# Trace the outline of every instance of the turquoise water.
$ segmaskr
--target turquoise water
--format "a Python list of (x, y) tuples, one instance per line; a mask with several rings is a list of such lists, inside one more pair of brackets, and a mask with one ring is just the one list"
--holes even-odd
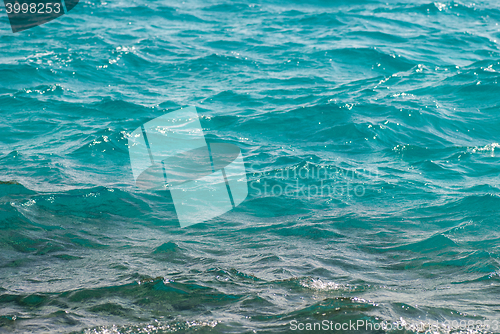
[[(404, 321), (409, 324), (474, 320), (469, 332), (500, 332), (484, 325), (485, 321), (500, 321), (500, 227), (500, 74), (500, 4), (495, 1), (458, 2), (312, 1), (111, 1), (81, 1), (70, 13), (44, 25), (13, 35), (4, 8), (0, 12), (0, 197), (0, 333), (54, 332), (69, 333), (166, 333), (175, 332), (254, 333), (289, 333), (291, 322)], [(131, 171), (127, 143), (129, 134), (147, 121), (183, 106), (197, 106), (207, 141), (237, 144), (243, 150), (249, 183), (249, 197), (235, 209), (211, 221), (180, 229), (169, 193), (137, 189)], [(403, 332), (365, 329), (357, 332)], [(447, 333), (442, 325), (435, 332)]]

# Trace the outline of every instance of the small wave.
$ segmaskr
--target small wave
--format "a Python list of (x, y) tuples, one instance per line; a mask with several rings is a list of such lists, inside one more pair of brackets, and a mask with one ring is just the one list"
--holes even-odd
[(119, 334), (130, 333), (145, 334), (170, 333), (185, 332), (209, 330), (215, 328), (219, 325), (219, 322), (214, 320), (210, 321), (199, 321), (195, 320), (175, 321), (170, 322), (158, 320), (154, 322), (137, 325), (123, 325), (119, 326), (115, 325), (107, 326), (102, 326), (90, 329), (83, 330), (83, 333), (88, 334)]

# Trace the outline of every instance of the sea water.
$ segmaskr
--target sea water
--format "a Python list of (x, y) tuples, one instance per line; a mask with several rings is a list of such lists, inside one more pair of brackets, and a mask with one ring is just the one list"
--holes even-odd
[[(346, 332), (345, 324), (362, 323), (354, 332), (491, 332), (499, 333), (500, 243), (500, 4), (496, 1), (393, 1), (275, 0), (95, 1), (82, 1), (67, 14), (38, 27), (12, 34), (4, 6), (0, 11), (0, 333), (169, 333), (174, 332), (255, 333), (287, 333), (307, 329)], [(206, 141), (234, 144), (241, 148), (247, 174), (248, 196), (237, 208), (203, 223), (181, 228), (169, 192), (136, 187), (127, 144), (132, 132), (148, 121), (185, 106), (196, 106)]]

